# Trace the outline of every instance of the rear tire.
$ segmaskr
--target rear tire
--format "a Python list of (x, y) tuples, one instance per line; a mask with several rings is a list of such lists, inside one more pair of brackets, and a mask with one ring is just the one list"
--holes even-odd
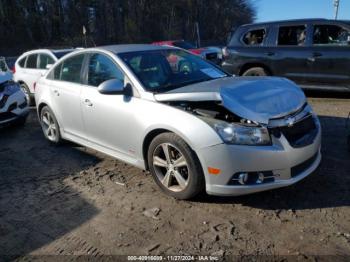
[(40, 113), (40, 123), (46, 139), (50, 141), (52, 143), (56, 145), (60, 144), (62, 141), (61, 135), (60, 133), (60, 129), (57, 121), (56, 118), (51, 110), (48, 106), (43, 107), (43, 108)]
[(29, 88), (28, 87), (25, 83), (21, 83), (20, 86), (22, 91), (25, 95), (28, 105), (30, 106), (34, 105), (34, 100), (31, 93), (30, 92)]
[[(166, 194), (178, 199), (182, 199), (183, 200), (192, 198), (199, 194), (205, 187), (204, 174), (200, 163), (196, 154), (183, 139), (173, 133), (162, 133), (153, 139), (148, 150), (148, 165), (151, 173), (155, 181), (158, 185)], [(167, 156), (164, 152), (168, 151)]]
[(267, 76), (269, 75), (267, 71), (264, 68), (260, 67), (253, 67), (245, 71), (242, 75), (243, 76)]

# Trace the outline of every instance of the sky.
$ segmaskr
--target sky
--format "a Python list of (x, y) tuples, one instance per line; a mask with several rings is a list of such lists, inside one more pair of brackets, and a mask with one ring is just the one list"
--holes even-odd
[[(333, 0), (253, 0), (253, 2), (257, 8), (257, 17), (256, 22), (260, 22), (278, 20), (292, 19), (307, 18), (323, 18), (334, 19), (334, 11)], [(340, 0), (338, 19), (346, 19), (350, 20), (350, 0)]]

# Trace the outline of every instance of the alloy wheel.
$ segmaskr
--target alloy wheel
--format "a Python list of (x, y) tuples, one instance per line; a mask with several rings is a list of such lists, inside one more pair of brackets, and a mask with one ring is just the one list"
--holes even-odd
[(188, 164), (182, 152), (177, 148), (173, 145), (169, 143), (164, 143), (157, 146), (153, 153), (153, 166), (157, 177), (162, 184), (169, 190), (175, 192), (179, 192), (185, 190), (188, 184), (189, 180), (189, 171)]
[(57, 126), (53, 118), (49, 112), (47, 111), (43, 113), (42, 118), (42, 124), (44, 132), (47, 138), (51, 141), (56, 141), (58, 133), (57, 130)]

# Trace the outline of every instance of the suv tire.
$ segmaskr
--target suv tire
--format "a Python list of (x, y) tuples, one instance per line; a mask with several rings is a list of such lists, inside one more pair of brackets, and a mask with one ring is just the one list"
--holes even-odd
[(244, 72), (243, 72), (242, 76), (267, 76), (269, 75), (267, 71), (264, 68), (260, 67), (254, 67), (250, 68)]

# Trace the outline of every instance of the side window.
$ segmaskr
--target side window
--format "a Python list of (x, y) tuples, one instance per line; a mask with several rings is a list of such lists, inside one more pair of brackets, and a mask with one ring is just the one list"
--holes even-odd
[(27, 57), (25, 57), (21, 59), (18, 63), (19, 66), (23, 68), (25, 67), (25, 62)]
[(266, 36), (266, 30), (264, 29), (260, 29), (256, 30), (252, 30), (248, 32), (244, 35), (242, 40), (246, 45), (253, 46), (261, 45), (263, 42)]
[(36, 69), (37, 67), (37, 61), (38, 55), (36, 54), (31, 54), (33, 55), (29, 55), (26, 62), (26, 68), (32, 69)]
[(84, 58), (83, 54), (79, 55), (77, 55), (69, 58), (63, 61), (62, 63), (63, 63), (61, 67), (60, 80), (70, 82), (77, 83), (81, 83), (81, 71)]
[(90, 59), (89, 63), (88, 80), (88, 85), (95, 86), (97, 86), (106, 81), (112, 79), (118, 79), (122, 81), (124, 81), (124, 75), (122, 72), (111, 59), (101, 54), (93, 54)]
[(39, 68), (42, 69), (46, 69), (46, 66), (49, 64), (53, 64), (55, 63), (54, 59), (50, 56), (45, 54), (40, 54), (39, 57)]
[(278, 45), (282, 46), (284, 45), (291, 46), (289, 45), (296, 46), (301, 46), (305, 45), (306, 41), (306, 26), (304, 25), (299, 25), (297, 26), (284, 26), (279, 28), (278, 39)]
[(349, 31), (339, 26), (335, 25), (316, 25), (314, 26), (313, 37), (313, 41), (314, 45), (348, 45), (350, 41), (350, 35)]

